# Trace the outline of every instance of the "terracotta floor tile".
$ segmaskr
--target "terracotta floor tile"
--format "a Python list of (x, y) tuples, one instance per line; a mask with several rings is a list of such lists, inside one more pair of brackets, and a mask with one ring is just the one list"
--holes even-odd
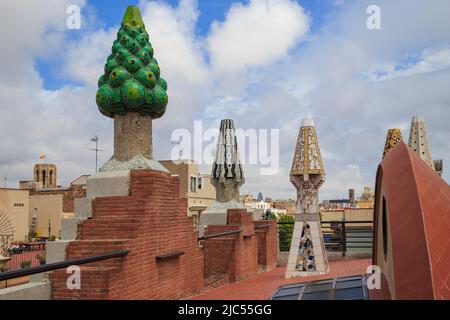
[(356, 259), (354, 260), (339, 260), (329, 262), (330, 272), (326, 275), (286, 279), (284, 278), (285, 266), (280, 267), (268, 272), (263, 272), (253, 277), (226, 285), (222, 287), (208, 290), (190, 299), (197, 300), (265, 300), (269, 298), (278, 287), (286, 284), (311, 281), (352, 275), (365, 274), (368, 266), (372, 264), (372, 259)]

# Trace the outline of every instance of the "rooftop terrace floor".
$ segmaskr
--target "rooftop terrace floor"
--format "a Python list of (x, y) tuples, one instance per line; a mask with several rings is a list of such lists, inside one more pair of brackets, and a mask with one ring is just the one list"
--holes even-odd
[(305, 277), (301, 277), (286, 279), (284, 278), (285, 266), (278, 267), (268, 272), (262, 272), (253, 277), (249, 278), (220, 287), (209, 290), (204, 292), (199, 295), (189, 298), (193, 300), (267, 300), (275, 291), (279, 287), (287, 284), (312, 281), (339, 277), (366, 274), (367, 267), (372, 264), (372, 259), (355, 259), (353, 260), (338, 260), (329, 262), (330, 272), (324, 275)]

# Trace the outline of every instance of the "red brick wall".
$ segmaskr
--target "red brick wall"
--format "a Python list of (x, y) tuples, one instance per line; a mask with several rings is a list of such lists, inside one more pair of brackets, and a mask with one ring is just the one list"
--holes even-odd
[(225, 277), (229, 280), (231, 275), (234, 273), (234, 245), (235, 239), (229, 238), (214, 238), (204, 241), (205, 263), (205, 280), (207, 286), (213, 286), (216, 281)]
[(228, 209), (228, 225), (212, 225), (207, 227), (205, 234), (206, 235), (235, 230), (242, 230), (237, 234), (233, 234), (205, 240), (205, 274), (208, 285), (212, 286), (214, 285), (212, 280), (216, 279), (219, 272), (223, 274), (229, 274), (228, 281), (237, 281), (256, 274), (258, 270), (258, 249), (254, 226), (251, 216), (245, 209)]
[[(231, 235), (226, 235), (216, 238), (207, 239), (203, 241), (204, 252), (205, 281), (207, 286), (212, 287), (216, 287), (222, 284), (235, 281), (236, 271), (235, 273), (236, 265), (236, 259), (235, 255), (236, 247), (236, 243), (242, 235), (238, 234), (229, 234)], [(205, 231), (205, 235), (217, 234), (223, 232), (240, 230), (239, 226), (221, 225), (209, 225)]]
[(236, 276), (235, 280), (240, 280), (255, 275), (258, 271), (258, 251), (257, 242), (255, 234), (243, 237), (240, 244), (240, 251), (237, 252), (236, 271)]
[(261, 221), (254, 221), (258, 245), (258, 263), (260, 267), (266, 271), (271, 270), (276, 267), (277, 260), (278, 246), (278, 235), (277, 224), (275, 220), (265, 220)]
[(261, 269), (265, 269), (266, 255), (266, 249), (265, 251), (266, 243), (266, 234), (265, 230), (255, 230), (257, 238), (258, 250), (258, 264)]
[[(150, 170), (140, 170), (131, 172), (131, 191), (130, 196), (96, 198), (93, 202), (93, 218), (84, 221), (79, 227), (77, 241), (71, 242), (66, 250), (67, 259), (78, 258), (125, 248), (131, 252), (124, 258), (117, 258), (85, 265), (81, 267), (81, 290), (68, 290), (65, 283), (68, 276), (64, 270), (52, 272), (53, 299), (173, 299), (186, 297), (198, 293), (206, 287), (212, 287), (239, 280), (255, 275), (258, 271), (258, 256), (265, 269), (269, 270), (276, 265), (277, 241), (276, 221), (253, 222), (249, 213), (244, 209), (233, 209), (228, 211), (228, 225), (210, 226), (204, 231), (206, 235), (225, 231), (242, 230), (237, 234), (227, 235), (203, 241), (203, 248), (199, 248), (198, 232), (193, 229), (192, 218), (187, 217), (187, 200), (179, 197), (179, 179), (164, 173)], [(155, 257), (176, 251), (184, 251), (182, 256), (160, 261)], [(262, 224), (271, 226), (255, 230), (255, 226)]]
[[(108, 260), (94, 263), (81, 267), (81, 290), (67, 290), (65, 282), (68, 276), (64, 270), (55, 271), (52, 276), (53, 299), (177, 299), (197, 293), (204, 287), (203, 256), (197, 240), (198, 234), (193, 229), (192, 218), (187, 217), (187, 200), (179, 198), (179, 179), (165, 173), (149, 170), (131, 171), (131, 195), (126, 197), (110, 197), (96, 198), (93, 203), (94, 217), (83, 222), (79, 229), (78, 240), (69, 244), (66, 253), (68, 259), (127, 248), (130, 252), (127, 257)], [(184, 251), (183, 255), (162, 261), (156, 260), (156, 256), (176, 251)]]

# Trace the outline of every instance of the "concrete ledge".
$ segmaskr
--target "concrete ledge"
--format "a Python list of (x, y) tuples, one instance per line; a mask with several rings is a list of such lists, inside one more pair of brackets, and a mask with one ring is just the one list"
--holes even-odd
[(200, 216), (200, 225), (226, 225), (227, 223), (227, 210), (225, 209), (218, 209), (216, 210), (207, 210), (203, 212)]
[(49, 272), (45, 272), (41, 273), (35, 274), (29, 276), (30, 278), (30, 282), (38, 282), (49, 281)]
[(92, 217), (92, 202), (93, 198), (75, 198), (74, 201), (74, 214), (75, 218), (86, 219)]
[(130, 192), (130, 170), (124, 170), (122, 171), (99, 172), (92, 176), (87, 179), (87, 198), (91, 198), (109, 196), (128, 196)]
[(71, 241), (72, 240), (60, 240), (56, 241), (51, 241), (47, 243), (46, 248), (46, 261), (47, 263), (51, 263), (63, 261), (65, 260), (66, 256), (65, 250), (67, 246)]
[(327, 251), (326, 253), (328, 261), (343, 260), (363, 259), (373, 258), (372, 257), (372, 253), (366, 253), (360, 252), (362, 253), (352, 252), (346, 252), (346, 253), (345, 257), (343, 257), (341, 252), (333, 252)]
[(262, 216), (264, 212), (264, 210), (262, 209), (252, 209), (248, 208), (247, 211), (251, 214), (252, 218), (252, 221), (258, 221), (262, 220)]
[(109, 159), (99, 170), (101, 172), (113, 172), (127, 170), (138, 170), (147, 169), (165, 172), (168, 173), (170, 172), (162, 164), (155, 160), (149, 159), (142, 155), (136, 155), (133, 159), (126, 161), (121, 161), (117, 160), (114, 156)]
[(324, 275), (328, 273), (326, 272), (320, 272), (316, 271), (312, 272), (302, 271), (287, 271), (285, 277), (286, 279), (298, 277), (306, 277)]
[(41, 282), (33, 282), (11, 287), (3, 289), (0, 289), (0, 300), (51, 300), (52, 294), (51, 288), (51, 284), (47, 281), (43, 281)]
[(78, 224), (84, 219), (74, 218), (68, 218), (64, 219), (61, 219), (61, 240), (75, 240), (77, 236)]

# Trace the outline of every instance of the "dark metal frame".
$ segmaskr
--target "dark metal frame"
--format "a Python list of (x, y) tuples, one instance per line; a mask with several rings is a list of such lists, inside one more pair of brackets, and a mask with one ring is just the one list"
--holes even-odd
[(158, 261), (162, 261), (173, 258), (177, 258), (186, 253), (183, 251), (176, 251), (174, 252), (173, 252), (156, 256), (156, 260)]
[(258, 229), (267, 228), (271, 226), (271, 224), (265, 224), (263, 225), (256, 226), (253, 228)]
[(198, 241), (206, 240), (208, 239), (220, 237), (233, 234), (238, 234), (242, 231), (240, 230), (231, 230), (233, 231), (229, 231), (221, 232), (217, 233), (203, 236), (202, 237), (198, 237)]
[(51, 271), (59, 269), (66, 268), (72, 265), (80, 265), (99, 261), (126, 256), (130, 252), (127, 250), (117, 250), (112, 252), (85, 257), (76, 259), (69, 260), (53, 263), (43, 265), (35, 267), (13, 270), (0, 273), (0, 281), (11, 279), (19, 277), (26, 276)]
[[(354, 289), (355, 288), (361, 288), (362, 292), (362, 300), (369, 300), (368, 288), (367, 287), (366, 275), (354, 275), (356, 276), (339, 277), (307, 282), (303, 282), (285, 285), (277, 288), (273, 294), (269, 298), (269, 300), (273, 300), (278, 297), (294, 296), (297, 294), (288, 294), (277, 296), (278, 293), (282, 290), (290, 289), (299, 288), (298, 293), (297, 300), (303, 300), (307, 289), (311, 288), (314, 290), (309, 290), (309, 293), (328, 293), (328, 300), (335, 300), (336, 292)], [(348, 285), (344, 287), (337, 288), (337, 284), (349, 283), (355, 280), (360, 280), (360, 284)], [(331, 288), (318, 288), (322, 285), (329, 285)], [(313, 288), (317, 286), (317, 290)]]

